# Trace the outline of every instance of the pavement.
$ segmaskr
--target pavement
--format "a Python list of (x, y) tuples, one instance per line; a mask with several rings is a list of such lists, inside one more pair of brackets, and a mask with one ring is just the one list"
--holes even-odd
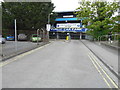
[(27, 41), (19, 41), (16, 43), (13, 41), (6, 41), (6, 43), (1, 45), (1, 47), (0, 45), (1, 49), (0, 56), (3, 56), (1, 57), (2, 59), (0, 60), (5, 60), (12, 57), (16, 55), (18, 55), (25, 52), (36, 48), (45, 44), (46, 43), (41, 42), (40, 41), (38, 46), (37, 43), (35, 43)]
[(101, 44), (114, 49), (120, 49), (120, 43), (117, 41), (112, 41), (111, 43), (108, 41), (100, 41), (102, 42), (98, 42), (96, 43), (101, 43)]
[(105, 46), (100, 43), (96, 42), (86, 41), (88, 40), (82, 40), (82, 42), (94, 52), (103, 62), (104, 63), (112, 70), (114, 70), (112, 71), (118, 75), (118, 70), (120, 70), (120, 68), (118, 66), (118, 58), (119, 54), (118, 56), (119, 52), (118, 54), (118, 49), (112, 48), (107, 45)]
[[(117, 85), (118, 81), (116, 77), (106, 68), (104, 64), (102, 64), (98, 58), (83, 44), (83, 42), (92, 46), (92, 45), (94, 45), (87, 41), (72, 40), (70, 41), (60, 40), (62, 41), (54, 41), (51, 43), (33, 50), (20, 55), (10, 59), (6, 61), (1, 64), (2, 70), (2, 87), (5, 88), (115, 88), (119, 87)], [(99, 47), (98, 49), (96, 45), (94, 48), (99, 51), (103, 53)], [(103, 54), (107, 55), (107, 51)], [(113, 54), (113, 56), (114, 56), (113, 52), (112, 51), (111, 55)], [(116, 62), (112, 64), (116, 64), (118, 62)]]

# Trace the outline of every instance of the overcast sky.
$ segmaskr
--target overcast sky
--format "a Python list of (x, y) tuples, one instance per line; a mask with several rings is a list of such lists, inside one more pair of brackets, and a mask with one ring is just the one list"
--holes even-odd
[(51, 1), (55, 4), (53, 5), (56, 6), (55, 10), (53, 11), (72, 11), (76, 9), (79, 5), (78, 2), (80, 0), (53, 0)]
[[(82, 0), (52, 0), (52, 4), (53, 2), (55, 7), (56, 6), (57, 7), (53, 10), (58, 12), (61, 11), (74, 11), (77, 7), (78, 9), (79, 5), (78, 2)], [(114, 0), (100, 0), (103, 1), (109, 1), (110, 2)], [(113, 16), (117, 15), (119, 13), (115, 12), (115, 14)], [(94, 0), (88, 0), (91, 1), (96, 1)], [(118, 1), (119, 0), (117, 0), (117, 1)]]
[[(51, 0), (52, 2), (53, 4), (54, 2), (54, 6), (56, 6), (55, 10), (53, 11), (74, 11), (77, 7), (78, 9), (79, 5), (78, 2), (83, 0)], [(114, 0), (99, 0), (102, 1), (109, 1), (110, 2)], [(97, 1), (95, 0), (88, 0), (91, 1)], [(118, 1), (120, 0), (115, 0)]]

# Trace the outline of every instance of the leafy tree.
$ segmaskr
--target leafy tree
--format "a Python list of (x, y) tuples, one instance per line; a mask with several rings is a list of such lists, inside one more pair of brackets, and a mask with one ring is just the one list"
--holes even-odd
[(54, 7), (52, 3), (50, 2), (3, 2), (2, 5), (3, 16), (2, 18), (3, 22), (2, 20), (3, 28), (6, 29), (13, 29), (14, 27), (14, 19), (18, 20), (17, 21), (17, 29), (20, 30), (29, 30), (33, 29), (35, 30), (42, 27), (45, 27), (47, 23), (48, 18), (47, 18), (50, 12), (51, 13), (53, 11)]
[[(117, 2), (99, 2), (101, 1), (91, 2), (83, 0), (80, 4), (81, 5), (77, 8), (78, 12), (76, 12), (78, 18), (79, 17), (81, 20), (84, 17), (88, 17), (88, 19), (83, 20), (83, 24), (86, 24), (88, 29), (92, 31), (88, 31), (87, 33), (93, 35), (93, 37), (97, 39), (99, 35), (100, 36), (102, 35), (109, 34), (107, 33), (111, 30), (109, 29), (112, 28), (114, 23), (114, 20), (111, 18), (114, 13), (115, 12), (116, 12), (119, 7), (120, 7)], [(88, 22), (92, 24), (88, 25)]]
[(2, 7), (0, 2), (0, 35), (1, 33), (2, 27), (1, 29), (2, 23)]
[(113, 32), (115, 32), (120, 33), (120, 15), (117, 16), (112, 18), (115, 23), (113, 29), (112, 27)]

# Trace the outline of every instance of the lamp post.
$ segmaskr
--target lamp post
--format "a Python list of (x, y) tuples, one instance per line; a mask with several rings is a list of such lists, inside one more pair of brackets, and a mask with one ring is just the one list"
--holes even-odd
[(53, 13), (49, 13), (51, 14), (48, 14), (48, 20), (47, 29), (47, 33), (48, 39), (49, 41), (49, 36), (50, 24), (50, 15), (54, 14)]
[[(80, 32), (80, 41), (82, 38), (82, 32)], [(82, 28), (82, 20), (81, 18), (81, 23), (80, 27)], [(81, 30), (82, 30), (82, 29), (81, 28)]]
[(48, 14), (48, 24), (50, 24), (50, 15), (54, 14), (53, 13), (49, 13), (51, 14)]
[(15, 49), (17, 52), (17, 30), (16, 19), (14, 20), (15, 28)]
[(52, 14), (48, 14), (48, 24), (50, 24), (50, 15)]

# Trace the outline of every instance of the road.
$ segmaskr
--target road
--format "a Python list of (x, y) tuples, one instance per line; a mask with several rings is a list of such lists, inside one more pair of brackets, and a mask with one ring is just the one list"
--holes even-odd
[(56, 41), (49, 44), (45, 46), (38, 48), (34, 50), (21, 55), (8, 60), (2, 64), (2, 87), (5, 88), (117, 88), (117, 84), (116, 86), (117, 80), (113, 81), (114, 76), (94, 55), (81, 41), (77, 40), (72, 40), (71, 42), (63, 41)]

